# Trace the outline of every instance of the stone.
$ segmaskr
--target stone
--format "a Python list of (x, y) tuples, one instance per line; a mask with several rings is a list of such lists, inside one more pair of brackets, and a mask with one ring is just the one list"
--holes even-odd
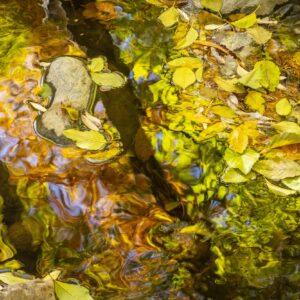
[(25, 283), (12, 285), (8, 285), (2, 286), (2, 289), (0, 291), (0, 299), (11, 300), (56, 300), (55, 296), (54, 285), (52, 280), (45, 281), (38, 279)]

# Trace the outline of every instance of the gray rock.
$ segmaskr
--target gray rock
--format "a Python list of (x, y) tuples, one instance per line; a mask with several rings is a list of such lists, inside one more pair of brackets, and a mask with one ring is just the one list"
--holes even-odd
[(259, 7), (256, 14), (260, 15), (266, 15), (271, 13), (276, 5), (282, 4), (288, 1), (286, 0), (223, 0), (223, 5), (222, 12), (223, 14), (227, 14), (232, 12), (236, 10), (243, 12), (245, 12), (249, 11), (249, 9), (258, 7), (259, 4)]
[(51, 64), (45, 81), (49, 83), (55, 88), (55, 94), (50, 107), (42, 116), (42, 123), (47, 130), (53, 130), (57, 136), (61, 136), (64, 130), (71, 124), (71, 120), (63, 112), (61, 108), (62, 104), (73, 108), (79, 111), (81, 111), (87, 108), (91, 97), (93, 83), (83, 61), (74, 57), (69, 57), (60, 57), (54, 60)]
[(41, 280), (37, 279), (29, 282), (30, 283), (26, 283), (11, 285), (3, 286), (0, 292), (0, 299), (7, 300), (55, 300), (55, 294), (53, 282), (52, 280), (46, 281)]

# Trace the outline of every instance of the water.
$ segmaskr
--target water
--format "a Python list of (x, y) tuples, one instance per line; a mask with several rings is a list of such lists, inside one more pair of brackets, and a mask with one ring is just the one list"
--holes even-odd
[[(221, 186), (220, 175), (225, 166), (223, 158), (224, 146), (218, 139), (198, 144), (192, 131), (182, 129), (175, 119), (176, 109), (167, 109), (165, 104), (153, 105), (148, 86), (158, 78), (155, 72), (146, 79), (131, 80), (124, 88), (99, 94), (94, 114), (107, 116), (120, 133), (125, 152), (111, 163), (99, 165), (90, 163), (84, 158), (87, 152), (73, 147), (62, 148), (37, 136), (32, 126), (37, 114), (25, 101), (41, 102), (39, 95), (44, 74), (39, 62), (48, 62), (59, 56), (67, 55), (91, 58), (101, 55), (107, 56), (111, 70), (119, 70), (130, 78), (135, 77), (132, 68), (138, 57), (151, 53), (151, 62), (156, 67), (169, 54), (167, 48), (161, 47), (172, 41), (172, 34), (157, 26), (158, 7), (146, 6), (144, 2), (116, 1), (117, 11), (110, 2), (99, 2), (106, 14), (94, 16), (95, 8), (91, 3), (82, 16), (84, 1), (51, 1), (46, 12), (39, 2), (11, 0), (0, 4), (1, 39), (0, 136), (1, 182), (0, 193), (3, 197), (2, 216), (2, 246), (0, 256), (3, 268), (21, 269), (36, 276), (44, 276), (55, 269), (62, 270), (61, 280), (78, 282), (89, 288), (95, 299), (277, 299), (296, 299), (299, 285), (297, 270), (299, 263), (299, 252), (296, 215), (297, 197), (291, 197), (288, 208), (284, 198), (270, 196), (262, 182)], [(230, 263), (228, 275), (217, 274), (216, 264), (223, 264), (222, 258)], [(204, 198), (199, 197), (199, 189), (206, 189)], [(182, 230), (194, 225), (193, 234)], [(290, 30), (291, 16), (283, 30)], [(217, 250), (224, 246), (225, 259)], [(213, 89), (206, 88), (206, 95), (214, 94)], [(157, 141), (155, 154), (150, 144)], [(116, 10), (122, 17), (116, 19)], [(168, 128), (172, 119), (174, 128)]]

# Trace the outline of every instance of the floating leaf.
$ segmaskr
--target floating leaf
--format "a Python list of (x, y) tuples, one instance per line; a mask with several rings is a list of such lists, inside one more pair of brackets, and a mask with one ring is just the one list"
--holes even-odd
[(256, 13), (254, 12), (236, 21), (230, 23), (234, 26), (238, 28), (245, 29), (250, 27), (257, 23), (257, 20)]
[(177, 23), (178, 22), (179, 14), (178, 10), (175, 7), (171, 7), (162, 13), (158, 18), (165, 27), (170, 27)]
[(276, 181), (290, 177), (293, 177), (300, 176), (300, 165), (297, 163), (291, 160), (283, 158), (273, 158), (275, 159), (263, 160), (262, 160), (258, 162), (254, 165), (253, 169), (257, 172), (269, 179)]
[(112, 72), (110, 73), (92, 73), (91, 76), (93, 81), (98, 85), (102, 87), (109, 88), (119, 88), (125, 85), (126, 81), (126, 78), (120, 73), (116, 72)]
[(58, 281), (54, 281), (54, 283), (55, 293), (59, 300), (93, 300), (93, 299), (90, 295), (88, 289), (79, 285), (71, 284), (66, 283)]
[(280, 71), (277, 65), (270, 61), (266, 60), (264, 60), (256, 63), (253, 70), (242, 77), (242, 78), (238, 81), (244, 85), (254, 89), (258, 89), (262, 87), (270, 90), (271, 91), (275, 91), (275, 90), (279, 83), (280, 77)]
[(280, 196), (287, 196), (292, 195), (296, 193), (295, 191), (283, 188), (279, 186), (277, 186), (273, 184), (267, 180), (266, 181), (267, 186), (272, 193), (277, 195)]
[(90, 63), (89, 66), (90, 71), (93, 72), (98, 72), (102, 71), (106, 63), (106, 58), (102, 56), (101, 57), (93, 58)]
[(249, 142), (248, 133), (243, 125), (241, 125), (233, 130), (229, 136), (229, 145), (231, 149), (239, 153), (243, 153), (244, 151), (247, 147)]
[(287, 133), (285, 132), (292, 133), (300, 134), (300, 127), (297, 123), (288, 121), (281, 121), (283, 122), (276, 123), (272, 125), (278, 132), (283, 133)]
[(272, 32), (271, 32), (260, 26), (254, 26), (256, 27), (248, 28), (247, 31), (249, 33), (256, 43), (262, 45), (266, 43), (270, 40), (272, 36)]
[(225, 171), (222, 177), (222, 181), (226, 183), (240, 183), (248, 181), (248, 178), (242, 174), (237, 170), (235, 169), (230, 169), (230, 168), (226, 170)]
[(0, 273), (0, 281), (4, 282), (5, 284), (12, 285), (18, 284), (27, 283), (31, 280), (30, 279), (26, 279), (18, 276), (13, 275), (11, 272), (6, 272), (4, 273)]
[(187, 33), (181, 41), (180, 39), (176, 45), (175, 49), (183, 49), (188, 47), (194, 43), (197, 39), (198, 38), (198, 34), (197, 30), (192, 27), (191, 27)]
[(299, 133), (283, 132), (272, 137), (272, 139), (269, 146), (271, 148), (276, 148), (284, 146), (296, 144), (300, 143), (300, 135)]
[(224, 79), (221, 77), (218, 76), (214, 78), (214, 80), (220, 89), (232, 93), (242, 93), (244, 92), (244, 88), (243, 87), (238, 85), (239, 82), (238, 79)]
[(292, 110), (292, 107), (290, 103), (287, 98), (284, 98), (280, 100), (276, 103), (276, 110), (277, 114), (281, 115), (282, 116), (286, 116), (290, 114)]
[(211, 107), (211, 111), (215, 114), (225, 118), (234, 118), (236, 115), (234, 111), (229, 107), (222, 105), (218, 105)]
[(230, 168), (233, 168), (238, 169), (241, 171), (246, 175), (250, 172), (253, 166), (258, 160), (260, 156), (260, 154), (253, 150), (252, 149), (248, 149), (242, 154), (237, 153), (229, 149), (226, 149), (225, 153), (224, 158)]
[(294, 191), (300, 192), (300, 176), (292, 178), (287, 178), (283, 180), (282, 179), (283, 184), (290, 188), (291, 189), (296, 190)]
[(201, 0), (201, 5), (205, 8), (210, 9), (210, 10), (218, 12), (219, 11), (222, 9), (223, 1), (221, 0)]
[(176, 69), (173, 75), (173, 82), (178, 86), (184, 89), (191, 85), (196, 81), (196, 77), (194, 72), (190, 69), (185, 67), (181, 67)]
[(100, 132), (96, 131), (81, 131), (74, 129), (66, 129), (68, 130), (64, 130), (63, 134), (68, 138), (76, 142), (76, 144), (79, 148), (89, 150), (100, 150), (105, 148), (107, 144), (107, 142), (105, 138)]
[(265, 100), (262, 95), (263, 94), (255, 91), (250, 91), (246, 97), (245, 102), (248, 107), (253, 110), (257, 111), (262, 115), (263, 115), (265, 110), (264, 103), (265, 105)]
[(170, 68), (185, 67), (192, 69), (202, 68), (203, 67), (203, 63), (201, 59), (196, 57), (180, 57), (168, 62), (168, 65)]

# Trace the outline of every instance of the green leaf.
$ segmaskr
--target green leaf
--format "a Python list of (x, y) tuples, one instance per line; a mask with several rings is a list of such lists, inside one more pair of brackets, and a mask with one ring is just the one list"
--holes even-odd
[(209, 9), (213, 11), (219, 12), (222, 8), (223, 2), (222, 0), (201, 0), (201, 5), (205, 8)]
[(174, 84), (184, 89), (191, 85), (196, 81), (196, 77), (194, 72), (190, 69), (185, 67), (181, 67), (176, 69), (173, 75), (173, 80)]
[(119, 88), (125, 85), (126, 81), (126, 77), (120, 73), (116, 72), (112, 72), (110, 73), (92, 73), (91, 75), (92, 79), (95, 83), (101, 87), (108, 88)]
[(238, 169), (244, 173), (246, 175), (250, 172), (253, 166), (258, 160), (260, 156), (260, 154), (255, 151), (251, 149), (247, 149), (244, 154), (240, 154), (233, 151), (229, 149), (226, 149), (225, 153), (224, 158), (230, 168), (234, 168)]
[(175, 7), (171, 7), (162, 13), (158, 18), (165, 27), (170, 27), (177, 23), (178, 22), (179, 14), (178, 10)]
[(270, 90), (271, 91), (275, 91), (275, 90), (279, 83), (280, 79), (280, 71), (277, 65), (270, 61), (266, 60), (264, 60), (256, 63), (253, 70), (245, 75), (239, 79), (239, 82), (246, 86), (247, 86), (254, 89), (258, 89), (262, 87)]
[(27, 279), (13, 275), (11, 272), (6, 272), (4, 273), (0, 273), (0, 281), (4, 282), (6, 284), (11, 285), (24, 283), (28, 283), (30, 280), (31, 279)]
[(54, 281), (54, 283), (55, 293), (59, 300), (93, 300), (93, 299), (90, 295), (88, 289), (79, 285), (71, 284), (66, 283), (58, 281)]
[(271, 192), (279, 196), (288, 196), (296, 193), (295, 191), (283, 188), (279, 186), (277, 186), (271, 183), (267, 180), (266, 181), (267, 186)]
[(273, 158), (275, 159), (263, 160), (262, 160), (256, 163), (253, 168), (254, 170), (262, 175), (267, 178), (276, 181), (284, 179), (289, 177), (293, 177), (300, 176), (300, 165), (297, 163), (291, 160), (283, 158)]
[(300, 192), (300, 176), (292, 178), (287, 178), (283, 180), (282, 179), (283, 184), (290, 188), (291, 189), (296, 190), (294, 191)]
[(68, 130), (64, 130), (63, 134), (68, 138), (76, 142), (77, 147), (88, 150), (100, 150), (104, 149), (107, 145), (107, 142), (105, 138), (100, 132), (96, 131), (81, 131), (74, 129), (66, 129)]
[(289, 115), (292, 111), (292, 107), (290, 103), (287, 98), (284, 98), (280, 100), (276, 103), (276, 111), (278, 115), (285, 116)]
[(198, 38), (198, 34), (197, 30), (192, 27), (191, 27), (187, 33), (184, 37), (183, 39), (179, 40), (177, 44), (176, 45), (175, 49), (183, 49), (188, 47), (194, 43), (197, 39)]
[(300, 143), (300, 134), (296, 133), (286, 132), (278, 134), (274, 136), (273, 136), (269, 146), (271, 149), (276, 148), (288, 145), (296, 144)]
[(106, 63), (106, 58), (102, 56), (101, 57), (93, 58), (90, 63), (89, 66), (90, 71), (93, 72), (98, 72), (102, 71)]
[(226, 183), (240, 183), (248, 181), (248, 178), (242, 174), (237, 170), (235, 169), (230, 169), (230, 168), (226, 170), (225, 171), (222, 177), (222, 181)]
[(196, 57), (180, 57), (168, 62), (168, 65), (170, 68), (185, 67), (192, 69), (202, 68), (203, 67), (203, 63), (201, 59)]
[(244, 89), (243, 86), (240, 86), (238, 85), (239, 81), (238, 79), (224, 79), (221, 77), (218, 76), (214, 78), (214, 80), (220, 89), (232, 93), (244, 93)]
[(297, 123), (288, 121), (284, 121), (271, 125), (280, 133), (286, 133), (284, 132), (291, 133), (300, 134), (300, 127)]
[(50, 98), (52, 95), (52, 88), (46, 83), (45, 82), (42, 86), (42, 90), (40, 91), (39, 95), (44, 99)]
[(196, 223), (196, 224), (182, 228), (180, 231), (180, 233), (187, 234), (195, 234), (202, 235), (206, 237), (210, 236), (211, 234), (205, 225), (206, 224), (200, 223)]
[(272, 32), (271, 32), (260, 26), (255, 26), (251, 28), (248, 28), (247, 31), (249, 33), (256, 43), (262, 45), (266, 43), (270, 40), (272, 36)]
[(257, 23), (257, 20), (256, 13), (254, 12), (236, 21), (230, 23), (234, 26), (238, 28), (245, 29), (250, 27)]
[(262, 95), (263, 94), (255, 91), (250, 91), (246, 97), (245, 102), (247, 106), (251, 109), (255, 111), (257, 111), (262, 115), (263, 115), (265, 110), (264, 103), (265, 105), (265, 100)]

